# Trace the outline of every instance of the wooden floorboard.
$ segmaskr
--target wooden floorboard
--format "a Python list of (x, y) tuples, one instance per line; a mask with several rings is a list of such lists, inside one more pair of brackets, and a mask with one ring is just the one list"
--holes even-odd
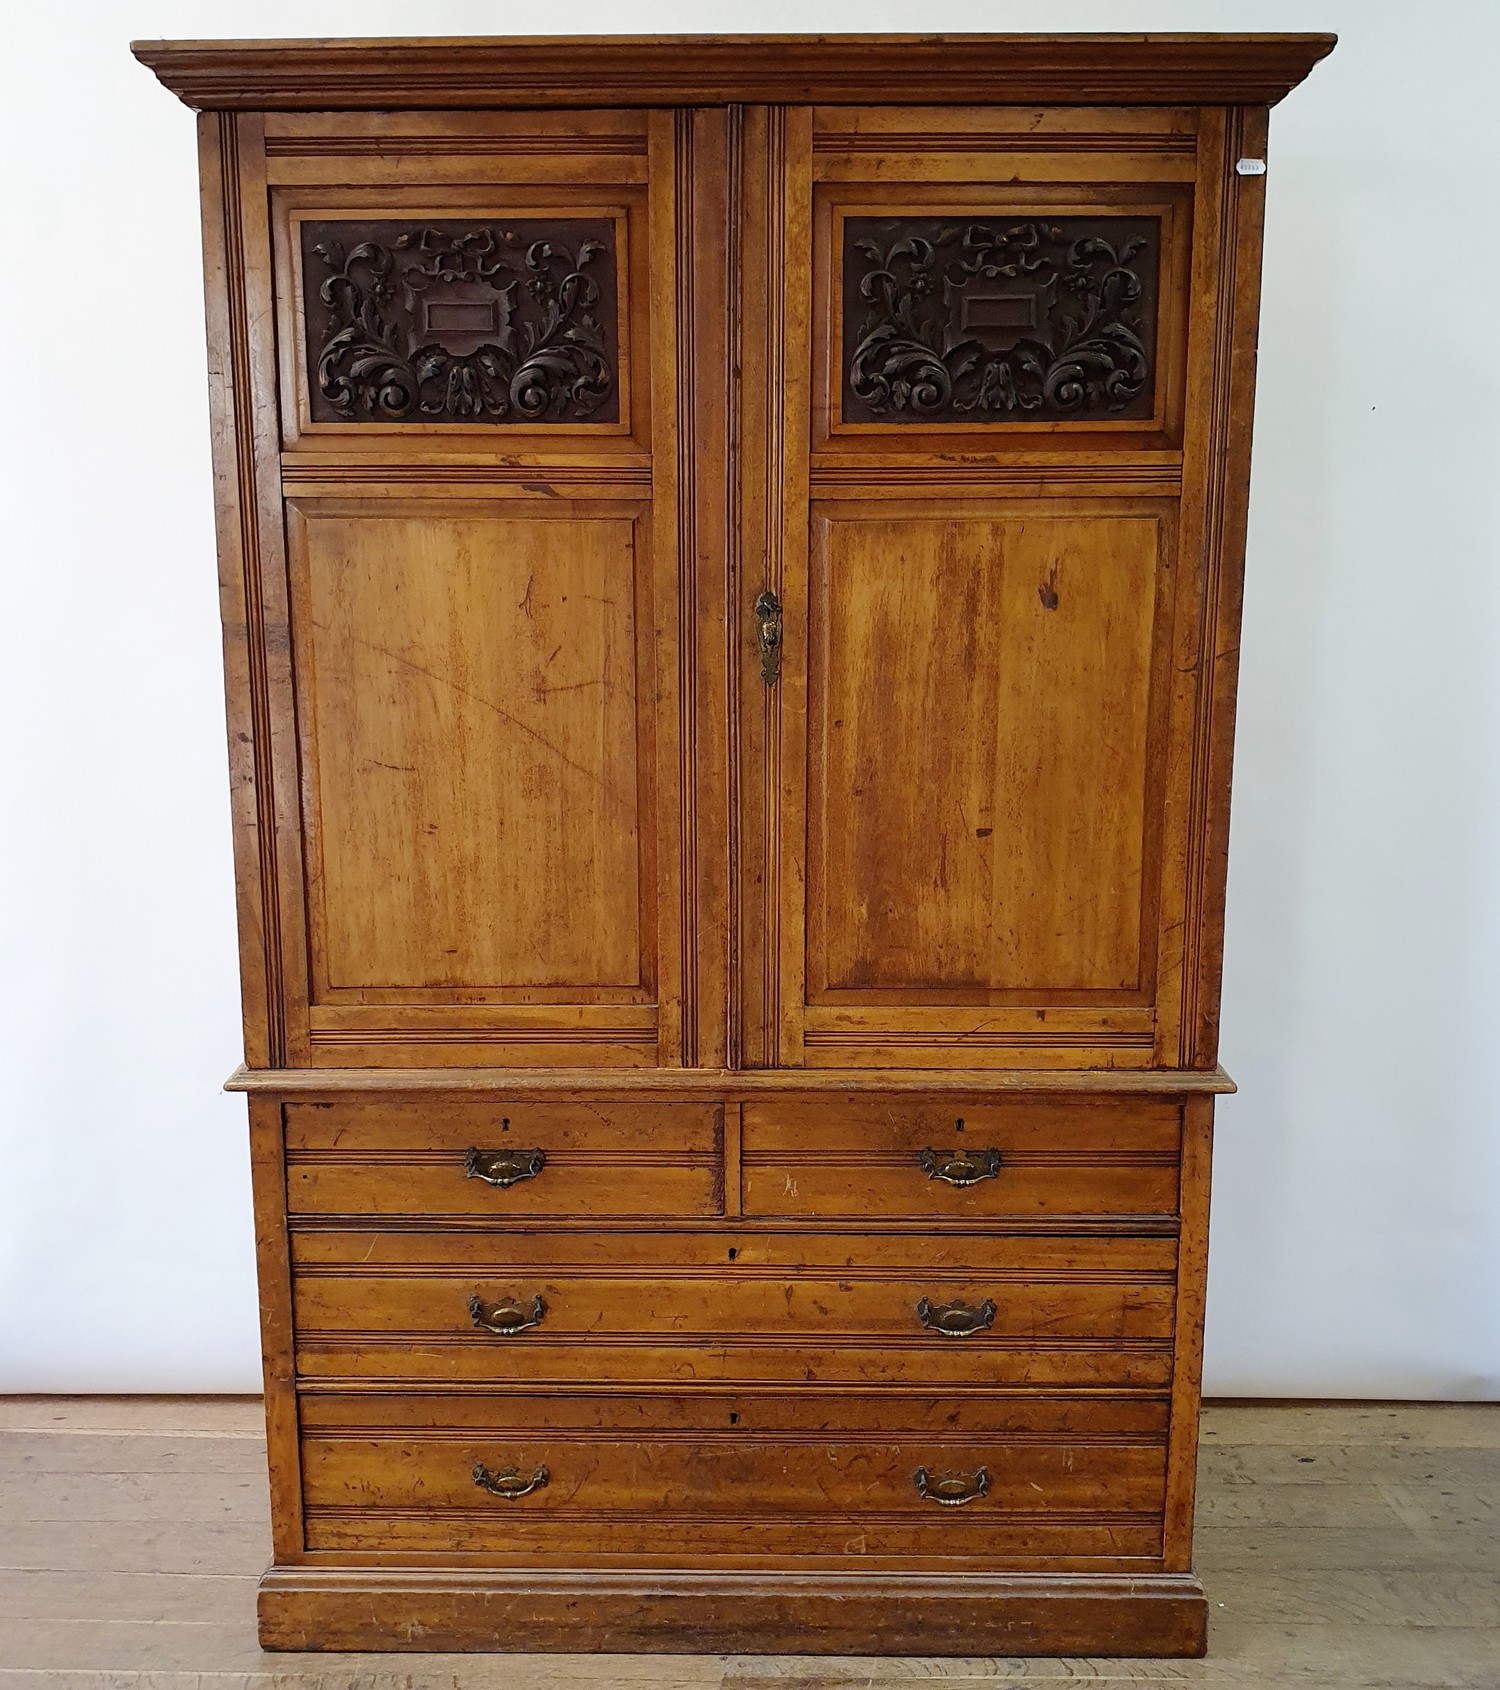
[(254, 1589), (270, 1548), (260, 1404), (252, 1399), (10, 1399), (0, 1399), (0, 1690), (610, 1690), (911, 1690), (920, 1679), (977, 1690), (1090, 1686), (1100, 1690), (1500, 1690), (1500, 1405), (1230, 1404), (1205, 1410), (1197, 1562), (1212, 1604), (1210, 1657), (1198, 1662), (713, 1657), (264, 1655), (255, 1643)]

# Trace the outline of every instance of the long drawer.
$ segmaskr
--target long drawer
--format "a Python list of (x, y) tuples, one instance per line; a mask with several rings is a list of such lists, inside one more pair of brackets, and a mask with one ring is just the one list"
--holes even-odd
[(1178, 1106), (1155, 1100), (940, 1102), (873, 1096), (828, 1099), (746, 1103), (742, 1117), (742, 1201), (745, 1214), (766, 1217), (899, 1217), (941, 1222), (1011, 1217), (1141, 1216), (1177, 1213), (1181, 1120)]
[(1100, 1399), (1088, 1404), (973, 1396), (958, 1400), (890, 1394), (878, 1397), (800, 1392), (784, 1394), (551, 1397), (505, 1392), (456, 1403), (455, 1424), (435, 1423), (432, 1398), (305, 1396), (303, 1462), (308, 1545), (310, 1549), (455, 1551), (521, 1555), (578, 1553), (676, 1557), (808, 1554), (852, 1557), (1159, 1556), (1165, 1481), (1165, 1402)]
[(1151, 1386), (1170, 1378), (1175, 1299), (1172, 1238), (974, 1236), (947, 1239), (747, 1232), (658, 1234), (646, 1240), (624, 1233), (387, 1233), (317, 1229), (295, 1234), (294, 1305), (299, 1371), (304, 1379), (500, 1381), (725, 1381), (972, 1384), (1004, 1381)]
[(564, 1104), (442, 1102), (433, 1106), (363, 1101), (357, 1104), (291, 1104), (285, 1108), (287, 1203), (291, 1216), (460, 1217), (508, 1222), (534, 1218), (712, 1216), (723, 1211), (723, 1111), (719, 1105), (614, 1103)]
[(416, 1335), (477, 1341), (505, 1359), (520, 1345), (535, 1346), (552, 1338), (638, 1341), (717, 1338), (909, 1339), (926, 1345), (963, 1343), (979, 1348), (999, 1338), (1170, 1338), (1175, 1294), (1173, 1285), (1088, 1281), (1042, 1284), (975, 1271), (901, 1276), (886, 1271), (835, 1278), (722, 1269), (711, 1275), (605, 1273), (479, 1274), (464, 1269), (414, 1277), (356, 1275), (301, 1277), (295, 1289), (295, 1320), (301, 1334)]

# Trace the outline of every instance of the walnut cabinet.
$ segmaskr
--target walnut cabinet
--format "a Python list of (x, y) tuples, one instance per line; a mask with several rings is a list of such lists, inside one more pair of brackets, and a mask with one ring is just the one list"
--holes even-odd
[(1213, 1102), (1230, 762), (1268, 111), (1333, 44), (1318, 35), (139, 44), (137, 54), (198, 111), (246, 1055), (263, 1312), (275, 1557), (259, 1599), (270, 1648), (1195, 1654), (1206, 1638), (1191, 1541)]

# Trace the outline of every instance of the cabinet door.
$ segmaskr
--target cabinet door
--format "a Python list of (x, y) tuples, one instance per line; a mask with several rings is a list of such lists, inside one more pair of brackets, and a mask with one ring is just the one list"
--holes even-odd
[(768, 340), (780, 336), (786, 403), (763, 399), (778, 472), (750, 490), (748, 516), (770, 535), (763, 587), (780, 601), (780, 647), (742, 685), (744, 1048), (751, 1063), (845, 1067), (1136, 1066), (1193, 1059), (1182, 1038), (1183, 967), (1199, 935), (1189, 903), (1189, 861), (1202, 834), (1203, 437), (1213, 353), (1213, 251), (1223, 187), (1222, 120), (1196, 111), (867, 111), (844, 109), (787, 114), (779, 191), (761, 209), (784, 260), (765, 271)]
[(247, 221), (264, 215), (276, 335), (274, 460), (259, 459), (282, 521), (261, 528), (268, 709), (276, 781), (273, 931), (285, 1060), (318, 1066), (674, 1063), (694, 1055), (684, 1034), (684, 980), (692, 978), (693, 871), (683, 849), (693, 770), (683, 773), (684, 633), (692, 624), (679, 583), (682, 544), (674, 125), (670, 114), (604, 113), (278, 114), (240, 122), (241, 173), (261, 169), (264, 200), (245, 192)]

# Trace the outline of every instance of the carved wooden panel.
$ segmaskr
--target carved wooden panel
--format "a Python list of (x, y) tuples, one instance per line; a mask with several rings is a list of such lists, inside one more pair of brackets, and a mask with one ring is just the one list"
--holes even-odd
[(842, 282), (844, 387), (842, 413), (845, 422), (984, 424), (1085, 419), (1130, 419), (1149, 416), (1154, 408), (1160, 224), (1152, 217), (975, 218), (952, 214), (944, 217), (849, 217), (843, 224)]
[(313, 421), (446, 424), (563, 424), (619, 420), (615, 223), (603, 217), (547, 220), (379, 221), (307, 221), (300, 226), (308, 382)]

